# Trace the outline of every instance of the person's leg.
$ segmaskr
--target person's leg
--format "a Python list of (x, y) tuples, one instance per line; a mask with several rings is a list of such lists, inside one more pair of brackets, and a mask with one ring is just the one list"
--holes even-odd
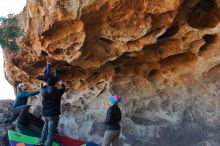
[(14, 122), (17, 118), (20, 113), (20, 107), (18, 107), (14, 109), (13, 108), (12, 113), (10, 119), (10, 123)]
[(28, 125), (29, 123), (27, 115), (28, 114), (28, 110), (29, 110), (31, 106), (29, 105), (26, 105), (22, 106), (22, 107), (20, 111), (20, 113), (17, 119), (18, 124), (24, 125)]
[(114, 134), (115, 136), (112, 143), (112, 146), (120, 146), (119, 135), (120, 137), (120, 130), (116, 130), (118, 131), (114, 131)]
[[(25, 112), (22, 110), (27, 110), (27, 112), (30, 108), (30, 106), (28, 105), (23, 105), (25, 106), (20, 106), (13, 109), (12, 111), (12, 115), (10, 119), (10, 121), (11, 123), (15, 121), (18, 117), (19, 116), (23, 116), (21, 115)], [(22, 113), (20, 112), (23, 111)]]
[(48, 132), (47, 139), (45, 145), (46, 146), (52, 146), (53, 140), (54, 135), (57, 127), (58, 125), (59, 117), (49, 117), (48, 120), (49, 118), (48, 127)]
[(114, 138), (114, 136), (112, 132), (113, 131), (107, 130), (105, 132), (103, 141), (102, 146), (110, 146)]
[(45, 139), (46, 141), (47, 136), (48, 132), (47, 134), (48, 128), (48, 121), (47, 117), (43, 117), (44, 119), (44, 124), (43, 129), (41, 134), (41, 138), (40, 139), (39, 144), (42, 143), (44, 143)]

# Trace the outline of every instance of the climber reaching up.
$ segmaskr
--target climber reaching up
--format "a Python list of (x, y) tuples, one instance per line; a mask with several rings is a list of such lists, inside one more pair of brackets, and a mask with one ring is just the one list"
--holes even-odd
[(52, 68), (50, 63), (48, 63), (44, 71), (43, 76), (43, 80), (46, 82), (48, 82), (48, 80), (52, 75), (54, 79), (54, 80), (58, 81), (58, 75), (56, 69), (54, 69)]
[(12, 109), (12, 116), (10, 120), (10, 123), (14, 122), (17, 118), (17, 124), (24, 125), (22, 126), (28, 125), (29, 121), (28, 123), (27, 113), (28, 115), (28, 110), (29, 110), (31, 106), (27, 104), (28, 97), (34, 96), (40, 93), (39, 90), (38, 90), (31, 92), (27, 92), (27, 87), (25, 83), (20, 83), (17, 87), (17, 91), (16, 98), (13, 104)]
[(52, 67), (51, 63), (48, 61), (47, 60), (47, 65), (44, 70), (43, 73), (43, 75), (39, 75), (38, 74), (37, 79), (44, 81), (43, 86), (47, 86), (48, 82), (48, 80), (50, 77), (57, 82), (58, 80), (58, 74), (56, 69)]

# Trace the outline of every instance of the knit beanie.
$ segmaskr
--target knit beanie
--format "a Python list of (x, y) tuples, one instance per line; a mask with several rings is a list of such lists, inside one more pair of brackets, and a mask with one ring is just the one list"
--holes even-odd
[(115, 95), (111, 96), (113, 95), (109, 96), (109, 99), (113, 105), (116, 105), (121, 101), (122, 97), (117, 95)]

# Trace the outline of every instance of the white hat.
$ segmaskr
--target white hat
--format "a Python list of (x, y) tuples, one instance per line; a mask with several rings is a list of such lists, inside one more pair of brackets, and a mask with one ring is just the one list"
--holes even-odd
[(17, 86), (20, 88), (26, 85), (24, 84), (26, 83), (21, 83)]

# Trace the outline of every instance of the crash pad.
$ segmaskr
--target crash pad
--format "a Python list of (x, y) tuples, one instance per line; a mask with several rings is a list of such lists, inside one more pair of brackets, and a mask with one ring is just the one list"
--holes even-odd
[(60, 143), (64, 146), (82, 146), (80, 145), (85, 144), (85, 142), (81, 140), (75, 139), (70, 138), (66, 137), (56, 134), (54, 138), (55, 138), (56, 141)]
[[(39, 142), (39, 138), (25, 135), (14, 131), (12, 130), (8, 130), (8, 138), (10, 146), (33, 146)], [(60, 146), (59, 144), (54, 142), (53, 145), (54, 146)]]

